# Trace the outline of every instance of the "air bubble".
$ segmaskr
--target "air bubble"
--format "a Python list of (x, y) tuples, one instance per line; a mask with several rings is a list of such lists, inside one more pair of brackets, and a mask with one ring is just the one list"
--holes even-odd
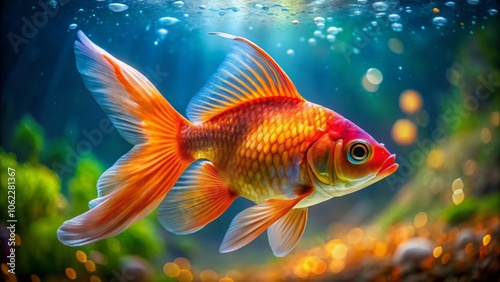
[(387, 3), (379, 1), (380, 2), (376, 2), (372, 4), (372, 6), (375, 10), (376, 11), (383, 12), (381, 11), (385, 11), (389, 8), (388, 7)]
[(369, 70), (368, 68), (366, 75), (366, 79), (371, 83), (375, 85), (379, 85), (383, 80), (383, 76), (379, 69), (374, 68), (370, 68)]
[(443, 17), (439, 17), (441, 16), (437, 17), (434, 17), (432, 20), (433, 23), (438, 26), (443, 26), (447, 23), (447, 19)]
[(122, 12), (128, 9), (129, 7), (127, 5), (120, 3), (111, 3), (108, 5), (108, 9), (114, 12)]
[(480, 0), (467, 0), (467, 3), (471, 5), (476, 5), (480, 4)]
[(403, 29), (403, 25), (399, 23), (395, 23), (397, 22), (393, 23), (392, 22), (391, 26), (393, 30), (397, 32), (401, 32)]
[(162, 25), (167, 25), (165, 26), (173, 25), (180, 22), (180, 20), (176, 18), (172, 17), (163, 17), (159, 19), (158, 18), (158, 22)]
[(316, 25), (320, 24), (324, 24), (325, 23), (325, 19), (322, 17), (315, 17), (314, 20), (313, 20)]
[(158, 28), (157, 33), (159, 37), (159, 39), (163, 39), (167, 36), (168, 32), (168, 30), (162, 28), (160, 29), (159, 30)]
[(335, 35), (342, 31), (342, 28), (338, 28), (333, 26), (331, 28), (330, 26), (327, 30), (327, 33), (334, 35)]
[(176, 1), (172, 3), (173, 6), (179, 8), (183, 6), (184, 6), (184, 2), (182, 1)]
[(395, 22), (400, 20), (400, 16), (397, 14), (390, 14), (389, 16), (388, 14), (388, 18), (391, 22)]

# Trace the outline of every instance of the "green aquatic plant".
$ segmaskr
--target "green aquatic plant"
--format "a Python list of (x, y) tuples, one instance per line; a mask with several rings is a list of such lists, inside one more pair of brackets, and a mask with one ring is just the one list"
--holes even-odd
[[(26, 230), (33, 221), (43, 218), (57, 216), (60, 203), (60, 182), (58, 177), (53, 171), (41, 164), (32, 162), (20, 163), (16, 160), (16, 155), (12, 153), (7, 153), (0, 147), (0, 156), (1, 160), (0, 169), (4, 173), (9, 167), (15, 171), (15, 194), (16, 198), (15, 209), (15, 216), (18, 221), (18, 225), (21, 231)], [(7, 186), (2, 183), (0, 190), (2, 195), (7, 195)], [(7, 210), (3, 209), (1, 212), (3, 221), (7, 219)]]
[(31, 115), (26, 114), (20, 121), (14, 131), (12, 139), (11, 146), (19, 159), (19, 160), (24, 161), (28, 160), (33, 161), (38, 161), (39, 156), (44, 146), (44, 132), (43, 128), (39, 125)]
[(443, 218), (448, 224), (452, 225), (456, 225), (465, 222), (470, 219), (474, 217), (485, 217), (500, 214), (500, 191), (483, 197), (478, 198), (474, 197), (470, 197), (462, 202), (460, 205), (453, 205), (448, 207), (444, 210), (442, 214)]
[[(96, 197), (96, 182), (104, 170), (102, 165), (96, 158), (91, 155), (80, 159), (69, 182), (68, 197), (60, 194), (61, 184), (55, 172), (38, 162), (18, 162), (15, 154), (5, 152), (0, 146), (0, 171), (5, 171), (9, 168), (15, 169), (16, 197), (15, 219), (17, 219), (16, 228), (16, 252), (18, 256), (16, 262), (16, 274), (18, 281), (29, 281), (34, 274), (42, 279), (54, 279), (58, 281), (65, 277), (65, 269), (72, 269), (76, 273), (78, 280), (89, 280), (90, 276), (95, 275), (104, 278), (113, 279), (121, 271), (122, 265), (121, 258), (126, 255), (135, 255), (141, 257), (147, 261), (155, 261), (165, 249), (164, 243), (158, 234), (158, 226), (155, 215), (150, 215), (116, 237), (103, 240), (93, 244), (76, 248), (66, 246), (59, 242), (56, 235), (56, 231), (63, 222), (78, 213), (88, 210), (88, 201)], [(102, 257), (90, 263), (78, 260), (76, 253), (80, 251), (87, 255), (89, 261), (96, 258)], [(1, 225), (5, 224), (9, 218), (7, 209), (2, 209), (0, 213)], [(1, 184), (0, 191), (1, 195), (7, 195), (7, 185)]]

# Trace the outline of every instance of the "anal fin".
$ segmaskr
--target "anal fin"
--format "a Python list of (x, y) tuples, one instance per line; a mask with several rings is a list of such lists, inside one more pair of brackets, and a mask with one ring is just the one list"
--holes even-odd
[(308, 211), (308, 207), (303, 208), (291, 209), (287, 214), (271, 225), (268, 229), (268, 240), (275, 256), (282, 257), (289, 253), (296, 245), (304, 232), (307, 221)]
[(169, 231), (176, 234), (189, 234), (197, 231), (220, 216), (232, 203), (239, 196), (230, 190), (227, 184), (222, 178), (218, 171), (212, 163), (207, 161), (199, 161), (192, 164), (181, 177), (177, 183), (160, 205), (158, 216), (161, 224)]
[[(274, 223), (287, 214), (298, 203), (303, 199), (311, 194), (312, 189), (310, 189), (292, 199), (272, 199), (249, 208), (241, 212), (233, 219), (220, 247), (220, 252), (223, 253), (234, 251), (246, 245), (252, 241)], [(282, 242), (284, 245), (286, 242)]]

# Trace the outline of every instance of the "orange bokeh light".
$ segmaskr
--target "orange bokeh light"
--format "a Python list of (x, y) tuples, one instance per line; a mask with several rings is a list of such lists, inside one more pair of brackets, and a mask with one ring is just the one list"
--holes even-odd
[(423, 102), (421, 94), (418, 91), (410, 89), (405, 91), (400, 95), (399, 104), (402, 111), (408, 114), (412, 114), (418, 111), (422, 108)]
[(395, 123), (392, 128), (391, 135), (394, 141), (401, 145), (411, 145), (415, 140), (417, 136), (417, 127), (412, 121), (405, 119), (400, 119), (395, 122)]

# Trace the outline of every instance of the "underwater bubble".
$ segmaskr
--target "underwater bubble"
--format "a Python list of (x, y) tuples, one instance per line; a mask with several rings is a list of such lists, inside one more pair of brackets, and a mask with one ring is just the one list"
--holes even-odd
[(184, 2), (182, 1), (176, 1), (172, 3), (173, 6), (179, 8), (183, 6), (184, 4)]
[(323, 23), (319, 23), (316, 25), (318, 29), (323, 29), (325, 26), (325, 24)]
[(378, 25), (378, 22), (376, 21), (372, 21), (370, 24), (374, 27)]
[(386, 13), (385, 12), (382, 12), (378, 13), (375, 15), (377, 19), (378, 18), (383, 18), (381, 17), (385, 16)]
[(388, 14), (388, 18), (391, 22), (395, 22), (400, 20), (400, 16), (397, 14), (390, 14), (389, 16)]
[(471, 5), (476, 5), (480, 4), (480, 0), (467, 0), (467, 3)]
[(108, 9), (114, 12), (122, 12), (128, 9), (129, 7), (127, 5), (120, 3), (111, 3), (108, 5)]
[(160, 29), (159, 30), (158, 28), (157, 33), (160, 39), (164, 39), (168, 33), (168, 30), (167, 30), (163, 28)]
[(317, 43), (316, 39), (314, 38), (309, 38), (308, 43), (312, 46), (316, 45)]
[(220, 17), (221, 16), (224, 16), (226, 13), (222, 11), (218, 13)]
[(329, 33), (326, 37), (326, 38), (329, 42), (333, 42), (337, 39), (336, 38), (334, 35), (330, 34)]
[(78, 25), (75, 23), (73, 23), (69, 25), (69, 29), (76, 29)]
[(360, 15), (361, 15), (362, 12), (359, 10), (357, 10), (352, 13), (357, 16)]
[(371, 83), (376, 85), (380, 84), (383, 80), (383, 76), (379, 69), (373, 68), (369, 68), (366, 74), (366, 76), (367, 80)]
[(493, 16), (497, 14), (498, 14), (498, 10), (494, 9), (488, 9), (488, 13), (492, 16)]
[(342, 29), (332, 26), (327, 29), (327, 33), (334, 35), (338, 34), (341, 30)]
[(433, 23), (438, 26), (443, 26), (447, 23), (447, 19), (443, 17), (437, 16), (439, 17), (434, 17), (432, 20)]
[(158, 22), (162, 25), (167, 25), (165, 26), (173, 25), (180, 22), (180, 20), (176, 18), (172, 17), (163, 17), (159, 19), (158, 18)]
[(197, 8), (204, 10), (207, 8), (205, 5), (201, 5)]
[(395, 23), (397, 22), (393, 23), (392, 22), (391, 26), (393, 30), (397, 32), (401, 32), (403, 29), (403, 25), (399, 23)]
[(299, 23), (299, 21), (297, 20), (292, 20), (291, 24), (292, 23), (294, 25), (298, 25)]
[(454, 7), (455, 6), (455, 2), (451, 1), (449, 1), (445, 3), (445, 6), (450, 7)]
[(319, 30), (315, 30), (313, 34), (314, 36), (320, 38), (324, 38), (324, 37), (323, 33)]
[(369, 1), (365, 0), (358, 0), (357, 2), (360, 4), (365, 4)]
[(375, 10), (376, 11), (382, 12), (387, 10), (388, 8), (388, 7), (387, 3), (380, 1), (373, 3), (372, 6)]
[(258, 3), (253, 6), (253, 7), (257, 9), (263, 9), (263, 5), (262, 4), (258, 4)]
[(320, 24), (324, 24), (325, 23), (325, 19), (322, 17), (315, 17), (313, 20), (316, 25)]
[(293, 49), (289, 49), (286, 51), (287, 55), (292, 56), (296, 55), (295, 54), (295, 53)]

